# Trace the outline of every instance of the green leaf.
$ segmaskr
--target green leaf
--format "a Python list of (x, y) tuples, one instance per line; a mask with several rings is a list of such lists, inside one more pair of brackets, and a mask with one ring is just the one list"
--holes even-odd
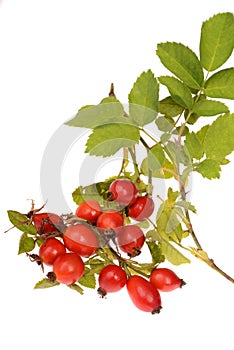
[(185, 145), (190, 156), (192, 160), (192, 158), (199, 159), (197, 160), (201, 159), (204, 153), (204, 151), (203, 146), (194, 132), (186, 134)]
[(168, 206), (173, 206), (176, 202), (177, 199), (180, 194), (180, 192), (178, 191), (173, 191), (173, 190), (170, 186), (168, 189), (166, 203), (170, 205)]
[(185, 186), (187, 185), (188, 181), (190, 175), (194, 169), (193, 168), (193, 164), (191, 164), (189, 165), (183, 169), (182, 174), (181, 172), (180, 178), (183, 184), (184, 182)]
[(86, 148), (85, 152), (91, 154), (89, 155), (101, 156), (105, 157), (110, 156), (116, 153), (120, 149), (124, 147), (133, 147), (139, 141), (140, 137), (140, 133), (138, 128), (131, 125), (125, 124), (111, 123), (113, 124), (108, 124), (100, 126), (94, 129), (92, 134), (90, 135), (86, 144)]
[(189, 48), (180, 43), (170, 42), (158, 44), (156, 52), (164, 66), (168, 69), (173, 73), (187, 85), (192, 88), (199, 90), (203, 82), (204, 77), (203, 76), (203, 71), (199, 60), (194, 52)]
[(7, 211), (10, 222), (18, 229), (31, 235), (36, 235), (37, 233), (36, 229), (33, 224), (31, 224), (28, 218), (24, 215), (16, 211), (10, 210)]
[(77, 292), (82, 295), (84, 294), (84, 290), (78, 285), (74, 283), (70, 285), (68, 285), (66, 286), (73, 290)]
[(34, 289), (43, 289), (52, 287), (57, 286), (60, 284), (60, 283), (56, 281), (52, 282), (50, 279), (46, 278), (45, 278), (41, 280), (35, 284)]
[(213, 16), (203, 23), (201, 31), (200, 46), (200, 57), (202, 66), (208, 71), (213, 71), (220, 67), (230, 56), (232, 52), (234, 44), (234, 17), (232, 13), (226, 12), (228, 13), (220, 13)]
[(222, 158), (224, 159), (220, 159), (219, 162), (220, 165), (226, 165), (230, 163), (230, 162), (231, 161), (226, 158)]
[(143, 220), (145, 221), (138, 222), (133, 225), (135, 225), (143, 229), (145, 229), (149, 228), (150, 224), (148, 220)]
[(218, 160), (222, 160), (224, 158), (234, 150), (234, 114), (224, 114), (219, 117), (211, 124), (207, 130), (204, 140), (204, 148), (207, 158)]
[(167, 76), (160, 76), (159, 79), (160, 83), (166, 86), (167, 86), (173, 100), (180, 105), (186, 108), (192, 109), (193, 101), (192, 95), (190, 91), (187, 87), (187, 86), (177, 79), (173, 77)]
[(205, 94), (210, 97), (217, 98), (230, 99), (234, 100), (234, 68), (227, 68), (216, 73), (210, 77), (207, 81), (205, 85)]
[(193, 108), (193, 112), (197, 114), (195, 115), (202, 116), (214, 116), (218, 114), (230, 112), (227, 106), (225, 104), (218, 101), (208, 100), (201, 100), (196, 103)]
[(29, 252), (33, 250), (35, 246), (35, 242), (33, 238), (32, 237), (28, 237), (27, 233), (23, 233), (20, 239), (19, 244), (18, 254), (23, 254), (21, 253)]
[[(173, 175), (170, 171), (175, 171), (175, 167), (166, 157), (164, 160), (163, 167), (164, 169), (168, 169), (169, 171), (166, 171), (162, 172), (161, 169), (156, 170), (152, 172), (152, 176), (156, 178), (159, 178), (168, 179), (173, 177)], [(147, 157), (142, 161), (140, 170), (143, 175), (148, 176), (148, 169), (149, 171), (148, 162), (148, 157)]]
[(178, 265), (186, 263), (190, 263), (190, 260), (186, 257), (169, 242), (163, 239), (161, 242), (161, 246), (162, 254), (164, 254), (167, 260), (174, 265)]
[(159, 130), (167, 132), (170, 132), (174, 127), (174, 122), (172, 118), (168, 118), (163, 116), (159, 116), (161, 117), (156, 118), (155, 122)]
[(220, 165), (218, 161), (214, 159), (206, 159), (200, 163), (196, 168), (197, 171), (205, 178), (211, 179), (216, 178), (220, 178), (220, 173), (221, 169)]
[(173, 158), (175, 164), (179, 165), (181, 163), (185, 165), (190, 165), (191, 163), (190, 155), (189, 154), (185, 146), (177, 144), (171, 141), (169, 141), (166, 146), (168, 154), (169, 152), (172, 159)]
[(95, 276), (91, 269), (85, 267), (85, 271), (83, 275), (79, 280), (78, 283), (85, 287), (94, 289), (96, 286), (96, 281)]
[(165, 160), (165, 156), (164, 151), (161, 145), (160, 144), (156, 144), (156, 145), (152, 147), (148, 153), (148, 166), (153, 172), (158, 170), (162, 168), (163, 165)]
[(86, 186), (80, 186), (74, 190), (72, 194), (73, 200), (77, 205), (79, 205), (83, 202), (90, 199), (94, 199), (100, 203), (104, 202), (103, 201), (103, 197), (100, 195), (102, 195), (109, 189), (108, 184), (105, 184), (104, 182), (101, 182), (93, 184)]
[(139, 125), (142, 126), (147, 124), (151, 122), (156, 118), (158, 111), (158, 105), (159, 85), (151, 70), (146, 71), (148, 72), (143, 72), (138, 78), (134, 84), (130, 92), (129, 97), (129, 110), (130, 118)]
[(152, 261), (154, 264), (158, 264), (164, 261), (165, 259), (166, 258), (162, 255), (161, 248), (160, 244), (157, 243), (153, 241), (146, 241), (148, 247), (152, 257)]
[(207, 132), (209, 128), (209, 125), (206, 125), (200, 129), (196, 134), (196, 136), (202, 145), (204, 144), (204, 142)]
[(164, 114), (167, 118), (172, 118), (182, 113), (183, 111), (183, 107), (176, 103), (171, 97), (172, 96), (169, 96), (159, 102), (159, 112), (160, 114)]
[(161, 241), (161, 237), (157, 230), (155, 229), (156, 228), (152, 229), (146, 232), (145, 237), (151, 241), (157, 241), (155, 242)]
[(161, 133), (160, 140), (162, 144), (165, 144), (170, 140), (171, 136), (170, 132), (163, 132), (165, 133)]
[[(107, 261), (98, 259), (99, 258), (91, 258), (89, 261), (89, 263), (92, 273), (99, 274), (104, 267), (110, 264), (110, 262), (108, 259)], [(86, 263), (87, 265), (87, 262)]]
[(197, 213), (197, 211), (194, 205), (193, 205), (189, 202), (187, 201), (181, 200), (176, 202), (176, 206), (178, 206), (191, 211), (194, 213)]
[(159, 209), (157, 214), (157, 218), (156, 219), (158, 232), (161, 234), (163, 232), (166, 234), (168, 234), (176, 229), (179, 224), (179, 221), (174, 210), (166, 205), (162, 204)]
[[(191, 113), (190, 112), (190, 111), (189, 110), (185, 110), (184, 115), (183, 113), (184, 120), (185, 120), (187, 124), (192, 125), (194, 125), (197, 121), (199, 118), (200, 117), (196, 114), (195, 113)], [(189, 112), (190, 113), (190, 114), (189, 118), (188, 116)], [(179, 126), (178, 128), (180, 128)]]
[(93, 106), (87, 106), (81, 108), (78, 112), (74, 118), (65, 123), (66, 125), (76, 127), (81, 127), (88, 128), (92, 129), (98, 126), (106, 124), (117, 121), (122, 122), (124, 118), (124, 109), (122, 105), (115, 97), (111, 96), (111, 97), (104, 98), (100, 104)]

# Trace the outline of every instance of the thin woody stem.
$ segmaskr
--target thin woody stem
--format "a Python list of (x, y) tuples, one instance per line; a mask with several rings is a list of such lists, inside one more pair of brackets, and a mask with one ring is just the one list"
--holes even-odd
[[(186, 207), (185, 210), (185, 216), (189, 224), (189, 228), (188, 226), (189, 232), (195, 243), (197, 248), (200, 250), (203, 250), (201, 245), (195, 233), (192, 225), (191, 222), (189, 211)], [(180, 191), (182, 199), (182, 200), (186, 201), (186, 193), (184, 185), (181, 181), (179, 183)]]
[[(219, 267), (216, 264), (212, 258), (209, 258), (203, 249), (201, 244), (198, 239), (196, 234), (192, 226), (190, 216), (188, 209), (185, 208), (185, 216), (189, 224), (189, 232), (195, 244), (197, 249), (196, 252), (190, 250), (191, 253), (196, 257), (204, 262), (209, 266), (228, 280), (233, 283), (234, 283), (234, 278), (233, 278), (225, 272)], [(186, 194), (184, 186), (180, 181), (180, 188), (181, 196), (183, 200), (186, 200)]]

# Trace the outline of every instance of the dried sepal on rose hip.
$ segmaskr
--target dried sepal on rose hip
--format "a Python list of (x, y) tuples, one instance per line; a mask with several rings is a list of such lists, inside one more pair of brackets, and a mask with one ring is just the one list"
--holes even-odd
[(145, 236), (142, 230), (139, 226), (135, 225), (127, 225), (117, 230), (117, 243), (119, 247), (123, 252), (127, 253), (130, 258), (134, 257), (140, 254), (145, 241)]
[(39, 235), (47, 234), (52, 233), (58, 232), (63, 232), (65, 228), (62, 218), (58, 215), (54, 213), (44, 212), (40, 213), (36, 213), (32, 215), (31, 219)]

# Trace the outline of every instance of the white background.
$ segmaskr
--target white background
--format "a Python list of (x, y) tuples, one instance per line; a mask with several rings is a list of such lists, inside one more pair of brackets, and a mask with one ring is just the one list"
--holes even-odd
[[(171, 1), (120, 1), (1, 0), (0, 5), (0, 127), (1, 171), (0, 194), (1, 202), (0, 271), (0, 347), (6, 350), (14, 348), (35, 350), (53, 348), (137, 349), (154, 348), (189, 350), (221, 347), (226, 350), (233, 349), (234, 293), (233, 285), (201, 262), (193, 260), (192, 264), (175, 268), (180, 277), (187, 281), (187, 286), (172, 293), (162, 295), (163, 309), (160, 315), (153, 316), (140, 311), (133, 306), (128, 298), (126, 290), (108, 296), (106, 300), (99, 299), (94, 291), (88, 290), (83, 297), (63, 286), (41, 291), (33, 289), (34, 284), (43, 277), (41, 271), (23, 256), (17, 256), (19, 231), (13, 230), (4, 235), (3, 231), (10, 227), (6, 214), (7, 208), (27, 212), (30, 206), (29, 198), (34, 198), (38, 207), (42, 204), (40, 184), (40, 168), (44, 150), (54, 132), (63, 122), (72, 117), (81, 106), (99, 102), (108, 92), (110, 83), (114, 81), (116, 93), (121, 101), (126, 102), (128, 93), (134, 81), (141, 72), (150, 68), (158, 75), (165, 73), (155, 54), (156, 43), (167, 41), (183, 42), (198, 53), (201, 23), (216, 13), (233, 10), (233, 0), (199, 2), (185, 0)], [(192, 200), (199, 213), (193, 219), (195, 228), (202, 244), (220, 267), (230, 274), (234, 274), (233, 248), (234, 244), (233, 211), (233, 184), (234, 162), (224, 167), (220, 180), (207, 181), (200, 176), (193, 176)], [(70, 177), (62, 183), (69, 183), (68, 188), (74, 189), (74, 175), (72, 167)], [(79, 156), (72, 161), (79, 169)], [(70, 192), (65, 194), (70, 202)], [(233, 102), (228, 105), (233, 109)], [(234, 156), (228, 158), (234, 161)]]

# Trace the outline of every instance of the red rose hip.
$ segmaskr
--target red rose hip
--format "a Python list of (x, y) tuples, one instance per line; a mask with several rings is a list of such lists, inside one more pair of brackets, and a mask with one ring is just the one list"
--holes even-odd
[(60, 216), (56, 214), (44, 212), (45, 213), (37, 213), (32, 216), (32, 222), (33, 222), (36, 229), (39, 234), (50, 233), (54, 232), (58, 231), (57, 232), (61, 231), (61, 228), (64, 228), (64, 225), (62, 220)]
[(114, 229), (120, 227), (124, 225), (124, 220), (123, 215), (119, 212), (115, 210), (109, 210), (107, 211), (102, 213), (98, 218), (96, 225), (97, 227), (105, 229)]
[(95, 200), (90, 199), (81, 203), (76, 210), (75, 215), (78, 217), (88, 221), (93, 225), (96, 223), (98, 217), (101, 213), (101, 208), (99, 203)]
[(152, 314), (159, 313), (162, 307), (161, 304), (161, 298), (159, 293), (155, 286), (153, 284), (142, 277), (141, 276), (133, 275), (128, 279), (127, 284), (127, 290), (130, 297), (134, 305), (139, 309), (145, 312), (151, 312)]
[(147, 196), (143, 196), (141, 197), (139, 196), (136, 200), (134, 204), (128, 207), (128, 214), (131, 218), (136, 220), (139, 221), (143, 221), (149, 218), (152, 214), (154, 210), (154, 203), (151, 197)]
[(167, 268), (156, 268), (151, 272), (150, 279), (151, 283), (159, 290), (165, 292), (167, 292), (180, 288), (186, 284), (183, 280), (178, 277), (173, 271)]
[(49, 238), (44, 242), (42, 243), (39, 249), (39, 257), (41, 258), (42, 262), (46, 264), (47, 265), (53, 265), (54, 262), (57, 257), (61, 255), (66, 253), (66, 249), (63, 243), (57, 239), (55, 238)]
[(112, 182), (109, 188), (109, 195), (108, 199), (119, 203), (120, 205), (125, 206), (133, 204), (137, 198), (138, 192), (136, 185), (130, 180), (128, 179), (116, 179), (116, 180)]
[(98, 239), (95, 233), (91, 228), (89, 225), (81, 223), (78, 224), (69, 226), (64, 233), (63, 236), (64, 243), (67, 249), (78, 254), (83, 257), (88, 257), (92, 255), (97, 251), (99, 244)]
[(79, 280), (82, 276), (84, 272), (84, 264), (81, 258), (78, 254), (74, 253), (65, 253), (65, 254), (58, 256), (54, 262), (53, 267), (53, 272), (55, 275), (55, 279), (60, 283), (66, 284), (69, 285), (74, 283)]
[(125, 271), (119, 266), (112, 264), (105, 266), (101, 271), (98, 279), (99, 283), (98, 294), (102, 297), (104, 297), (107, 293), (116, 292), (122, 289), (125, 285), (127, 281), (127, 276)]

